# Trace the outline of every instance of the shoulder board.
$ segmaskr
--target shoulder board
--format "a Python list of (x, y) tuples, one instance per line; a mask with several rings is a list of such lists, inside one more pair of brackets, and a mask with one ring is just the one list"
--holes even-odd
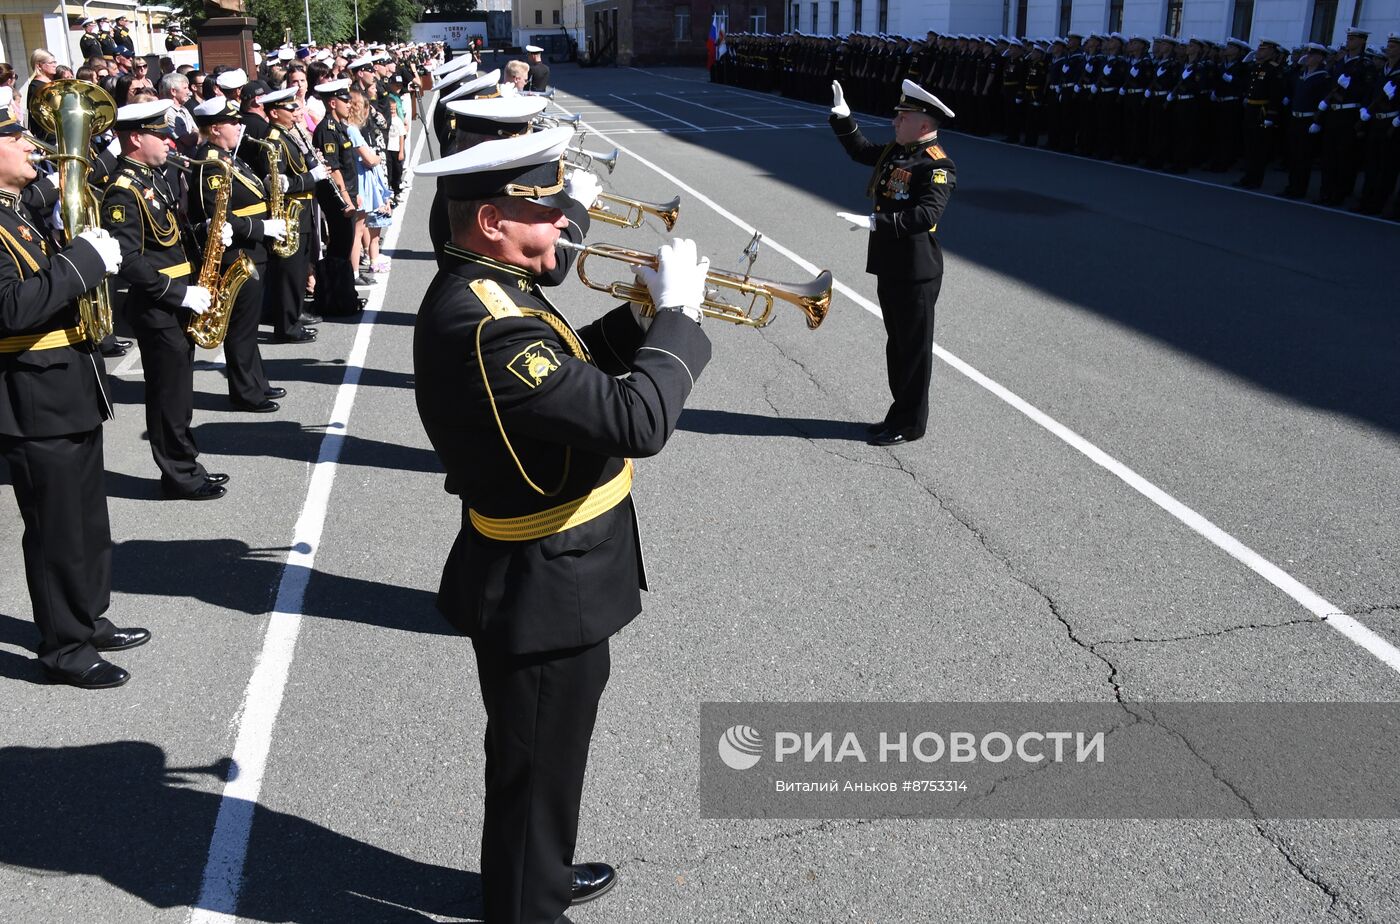
[(943, 148), (938, 144), (934, 144), (925, 149), (925, 153), (934, 160), (938, 160), (947, 159), (947, 155)]
[(469, 287), (480, 300), (494, 319), (500, 319), (510, 317), (523, 317), (521, 310), (509, 297), (501, 286), (492, 280), (478, 279), (469, 283)]
[(132, 189), (135, 184), (130, 175), (124, 173), (119, 175), (110, 185), (111, 188), (126, 189)]

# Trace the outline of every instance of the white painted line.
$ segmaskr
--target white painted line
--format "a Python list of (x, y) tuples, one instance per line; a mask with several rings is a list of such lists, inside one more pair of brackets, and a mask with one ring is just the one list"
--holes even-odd
[(692, 106), (731, 117), (737, 117), (773, 130), (779, 127), (775, 125), (745, 116), (736, 112), (722, 110), (690, 100), (662, 93), (656, 95)]
[[(678, 122), (700, 132), (705, 132), (707, 129), (661, 111), (636, 103), (631, 103), (633, 105), (668, 119), (669, 120)], [(615, 99), (617, 95), (613, 95)]]
[[(273, 733), (288, 677), (300, 628), (305, 595), (325, 521), (332, 488), (377, 315), (382, 306), (387, 284), (371, 291), (346, 365), (344, 379), (338, 390), (327, 431), (322, 440), (301, 514), (296, 524), (263, 644), (238, 713), (232, 776), (224, 785), (198, 898), (189, 918), (190, 924), (226, 924), (235, 920), (252, 822), (266, 768)], [(392, 252), (402, 225), (402, 210), (385, 236), (383, 248)], [(420, 135), (409, 164), (417, 163), (426, 135)]]
[(140, 358), (140, 353), (139, 348), (134, 343), (127, 355), (121, 358), (121, 360), (108, 374), (112, 376), (124, 376), (134, 371), (142, 371), (139, 364)]
[[(935, 343), (934, 355), (1117, 478), (1222, 551), (1267, 581), (1349, 640), (1376, 657), (1395, 672), (1400, 674), (1400, 650), (1195, 510), (1182, 503), (1091, 442)], [(589, 128), (590, 132), (608, 140), (629, 158), (651, 169), (750, 235), (757, 229), (664, 169), (610, 139), (606, 133)], [(762, 242), (809, 272), (816, 273), (819, 268), (766, 235)], [(880, 307), (838, 280), (833, 287), (873, 315), (881, 317)]]

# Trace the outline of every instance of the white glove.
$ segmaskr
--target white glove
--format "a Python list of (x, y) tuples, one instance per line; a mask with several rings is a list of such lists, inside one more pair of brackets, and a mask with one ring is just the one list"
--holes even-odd
[(279, 173), (276, 178), (278, 184), (282, 193), (288, 192), (290, 183), (289, 182), (289, 178), (285, 175)]
[(870, 215), (862, 215), (853, 213), (837, 212), (838, 217), (851, 223), (856, 229), (869, 231), (873, 229), (873, 217)]
[(60, 232), (64, 230), (64, 225), (62, 215), (62, 200), (55, 202), (52, 212), (50, 224), (53, 229)]
[(657, 267), (639, 266), (634, 268), (635, 275), (646, 287), (652, 298), (652, 303), (659, 308), (683, 308), (689, 316), (698, 319), (700, 306), (704, 299), (705, 281), (709, 268), (709, 258), (699, 258), (695, 241), (677, 238), (659, 249)]
[(318, 163), (311, 171), (311, 175), (314, 181), (318, 182), (329, 179), (329, 172), (326, 166)]
[(1367, 122), (1373, 117), (1368, 108), (1362, 107), (1360, 110), (1360, 121)]
[(1222, 75), (1222, 79), (1227, 83), (1233, 82), (1233, 74), (1227, 72)]
[(1267, 119), (1262, 122), (1262, 127), (1267, 129), (1273, 127), (1274, 125), (1273, 121)]
[(60, 178), (59, 173), (56, 171), (47, 175), (44, 179), (51, 184), (54, 189), (60, 189)]
[(104, 262), (106, 274), (116, 273), (120, 268), (122, 261), (120, 243), (103, 228), (90, 228), (77, 235), (78, 239), (86, 241), (95, 249)]
[(844, 94), (839, 81), (832, 81), (833, 103), (831, 109), (831, 114), (841, 118), (850, 117), (851, 111), (844, 99)]
[(1095, 94), (1098, 92), (1098, 88), (1097, 84), (1088, 84), (1088, 90), (1091, 94)]
[(1175, 96), (1174, 92), (1168, 92), (1165, 100), (1169, 103), (1175, 100)]
[(1396, 85), (1394, 81), (1387, 81), (1382, 88), (1385, 95), (1388, 99), (1394, 99), (1396, 92)]
[(1392, 119), (1392, 124), (1391, 122), (1393, 128), (1400, 129), (1400, 116), (1395, 117), (1397, 118)]
[(1153, 94), (1152, 90), (1148, 89), (1144, 89), (1144, 99), (1148, 99), (1152, 98)]
[(282, 219), (267, 219), (262, 222), (263, 227), (262, 229), (264, 238), (279, 240), (283, 239), (286, 235), (286, 222)]
[(574, 169), (565, 180), (565, 194), (587, 208), (591, 208), (596, 202), (601, 191), (601, 182), (597, 176), (589, 171), (581, 169)]
[[(1326, 111), (1329, 109), (1330, 105), (1327, 100), (1323, 99), (1318, 103), (1318, 107), (1319, 111)], [(1285, 105), (1287, 105), (1289, 101), (1285, 100)]]
[(229, 222), (223, 222), (220, 233), (222, 243), (226, 247), (231, 246), (233, 241), (233, 227)]
[(1337, 80), (1338, 86), (1344, 89), (1350, 88), (1351, 78), (1349, 74), (1344, 74), (1339, 76)]
[(201, 315), (210, 308), (211, 300), (211, 295), (208, 289), (201, 286), (193, 285), (188, 287), (181, 303), (181, 307), (187, 308), (197, 315)]
[(1120, 87), (1118, 91), (1118, 95), (1122, 96), (1126, 95), (1126, 87)]
[(1315, 122), (1310, 124), (1307, 131), (1311, 135), (1320, 134), (1322, 130), (1321, 126)]

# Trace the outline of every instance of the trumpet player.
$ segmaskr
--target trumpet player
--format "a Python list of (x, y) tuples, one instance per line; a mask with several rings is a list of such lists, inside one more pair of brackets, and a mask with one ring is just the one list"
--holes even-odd
[(298, 236), (299, 246), (291, 256), (281, 257), (269, 252), (264, 284), (263, 318), (272, 325), (274, 342), (310, 342), (316, 340), (317, 330), (303, 325), (301, 321), (303, 300), (309, 269), (308, 244), (312, 235), (312, 198), (318, 182), (328, 179), (328, 169), (315, 161), (295, 125), (303, 118), (296, 90), (290, 87), (259, 96), (272, 125), (267, 141), (280, 147), (281, 174), (272, 176), (268, 169), (270, 157), (260, 149), (255, 152), (253, 164), (269, 182), (282, 184), (284, 195), (303, 203), (299, 218)]
[[(205, 142), (196, 151), (196, 162), (215, 157), (230, 164), (227, 222), (232, 228), (232, 242), (224, 249), (220, 269), (225, 270), (245, 252), (257, 270), (239, 289), (230, 316), (224, 347), (230, 403), (235, 410), (256, 413), (272, 413), (280, 409), (276, 400), (286, 396), (285, 389), (272, 386), (266, 378), (257, 339), (262, 303), (262, 277), (267, 263), (267, 241), (279, 240), (287, 233), (284, 220), (268, 216), (266, 188), (259, 174), (235, 153), (242, 139), (241, 107), (231, 99), (217, 97), (200, 104), (193, 113)], [(192, 223), (204, 224), (213, 213), (215, 200), (223, 193), (224, 172), (206, 166), (197, 166), (190, 179), (189, 211)]]
[[(117, 628), (103, 615), (110, 605), (111, 543), (104, 478), (102, 422), (112, 416), (102, 358), (82, 331), (76, 300), (121, 265), (121, 246), (102, 228), (82, 229), (61, 249), (49, 244), (48, 208), (29, 209), (20, 198), (37, 177), (30, 156), (35, 150), (8, 109), (0, 109), (0, 455), (5, 458), (24, 525), (22, 549), (34, 620), (40, 636), (37, 658), (49, 679), (84, 688), (111, 688), (127, 682), (128, 672), (102, 658), (103, 653), (136, 647), (150, 639), (146, 628)], [(49, 201), (56, 189), (43, 179), (40, 200)]]
[(172, 131), (167, 120), (170, 99), (121, 106), (114, 126), (122, 154), (115, 177), (104, 192), (101, 209), (102, 225), (120, 242), (122, 254), (121, 277), (130, 287), (123, 311), (135, 332), (144, 374), (147, 439), (167, 498), (209, 501), (224, 496), (228, 474), (208, 472), (198, 460), (198, 449), (190, 428), (193, 411), (193, 344), (184, 332), (191, 314), (201, 314), (211, 306), (210, 291), (194, 283), (179, 218), (178, 195), (164, 173)]
[(463, 501), (463, 520), (442, 576), (437, 606), (450, 623), (473, 639), (487, 720), (485, 810), (480, 862), (486, 919), (496, 924), (556, 924), (570, 905), (595, 899), (616, 884), (616, 872), (605, 863), (573, 863), (585, 767), (597, 709), (609, 672), (609, 638), (638, 615), (644, 580), (631, 489), (632, 459), (658, 454), (674, 430), (684, 403), (710, 356), (710, 344), (699, 324), (708, 264), (687, 240), (663, 247), (656, 267), (641, 269), (655, 317), (625, 305), (576, 331), (541, 289), (541, 277), (554, 268), (558, 238), (568, 222), (562, 154), (573, 132), (562, 128), (483, 143), (416, 169), (421, 176), (437, 177), (447, 202), (451, 235), (417, 317), (414, 346), (415, 391), (421, 420), (447, 472), (446, 489)]

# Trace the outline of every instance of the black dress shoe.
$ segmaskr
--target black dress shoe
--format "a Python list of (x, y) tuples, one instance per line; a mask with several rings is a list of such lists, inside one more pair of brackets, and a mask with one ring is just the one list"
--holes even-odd
[(593, 900), (603, 895), (616, 885), (618, 878), (615, 869), (605, 863), (596, 862), (572, 865), (572, 892), (571, 905), (579, 905)]
[(127, 650), (144, 644), (150, 640), (151, 636), (150, 631), (144, 628), (129, 628), (125, 629), (115, 629), (111, 634), (101, 641), (94, 638), (92, 643), (97, 650), (103, 652)]
[(45, 667), (44, 672), (51, 682), (65, 684), (85, 689), (106, 689), (121, 686), (129, 680), (130, 676), (129, 672), (105, 660), (100, 660), (82, 673), (76, 673)]
[(321, 323), (323, 319), (321, 316), (312, 312), (303, 311), (299, 318), (300, 323), (304, 325), (312, 325)]
[(278, 399), (285, 398), (287, 394), (286, 388), (274, 386), (264, 390), (264, 395), (269, 399)]
[(230, 401), (234, 410), (251, 413), (270, 413), (278, 411), (281, 407), (278, 403), (269, 399), (267, 399), (260, 403), (252, 405), (236, 401)]
[(99, 352), (105, 357), (110, 358), (115, 358), (124, 357), (128, 352), (128, 348), (119, 346), (99, 348)]
[(206, 473), (205, 478), (206, 484), (217, 485), (224, 485), (230, 480), (230, 476), (225, 473)]
[(922, 434), (916, 434), (908, 430), (885, 430), (873, 436), (869, 441), (869, 445), (882, 446), (892, 446), (901, 445), (921, 439)]
[(217, 499), (222, 497), (227, 493), (226, 488), (220, 484), (216, 484), (206, 481), (197, 488), (187, 492), (171, 491), (167, 490), (166, 496), (171, 499), (199, 501)]
[(872, 435), (875, 435), (883, 432), (888, 429), (888, 424), (884, 421), (879, 421), (881, 422), (872, 423), (866, 426), (866, 432)]
[(298, 331), (289, 333), (284, 335), (275, 335), (272, 339), (272, 343), (306, 343), (315, 341), (317, 337), (317, 331), (308, 329), (303, 329)]

